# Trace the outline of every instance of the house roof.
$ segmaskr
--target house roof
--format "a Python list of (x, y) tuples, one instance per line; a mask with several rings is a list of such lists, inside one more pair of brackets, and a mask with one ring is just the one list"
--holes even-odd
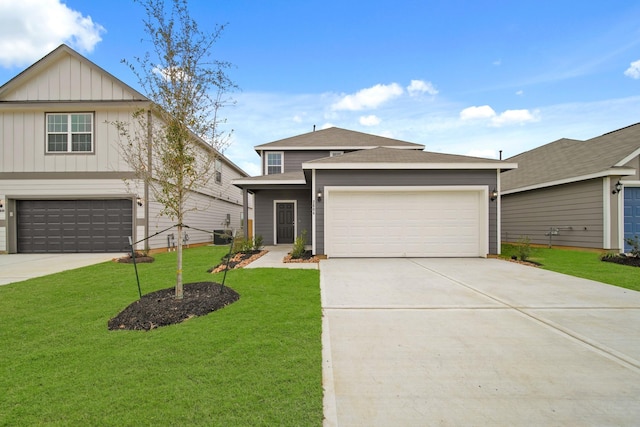
[(376, 148), (352, 152), (337, 156), (310, 161), (302, 164), (303, 169), (499, 169), (504, 170), (516, 168), (517, 164), (513, 162), (507, 162), (498, 160), (458, 155), (412, 150), (399, 150), (394, 148), (378, 147)]
[(347, 149), (359, 150), (380, 147), (390, 147), (403, 149), (420, 150), (424, 150), (424, 145), (359, 132), (335, 127), (316, 131), (260, 145), (254, 147), (257, 152), (264, 150), (349, 150)]
[(238, 186), (247, 185), (284, 185), (288, 184), (297, 185), (302, 185), (306, 184), (304, 173), (301, 169), (297, 171), (283, 173), (244, 178), (233, 180), (233, 184)]
[(603, 176), (616, 175), (627, 175), (635, 173), (633, 169), (625, 166), (629, 161), (640, 154), (640, 123), (639, 123), (584, 141), (564, 138), (512, 157), (506, 160), (519, 163), (518, 169), (506, 172), (501, 176), (501, 185), (504, 193), (521, 191)]

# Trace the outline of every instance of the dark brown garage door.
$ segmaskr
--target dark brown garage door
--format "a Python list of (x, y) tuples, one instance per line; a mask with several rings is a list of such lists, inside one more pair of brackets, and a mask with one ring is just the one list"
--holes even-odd
[(132, 200), (119, 200), (25, 200), (17, 202), (17, 248), (19, 253), (78, 253), (101, 252), (122, 252), (127, 250), (128, 236), (132, 236)]

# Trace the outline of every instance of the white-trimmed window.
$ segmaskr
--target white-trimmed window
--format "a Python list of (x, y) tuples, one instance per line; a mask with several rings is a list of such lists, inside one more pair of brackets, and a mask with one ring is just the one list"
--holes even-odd
[(46, 113), (46, 150), (49, 153), (62, 152), (93, 152), (93, 113)]
[(344, 151), (330, 151), (330, 157), (338, 156), (344, 154)]
[(265, 159), (265, 167), (267, 175), (274, 174), (279, 174), (284, 172), (283, 163), (283, 156), (284, 158), (283, 152), (267, 152)]
[(218, 185), (222, 183), (222, 163), (221, 159), (217, 158), (216, 157), (214, 164), (214, 171), (215, 181)]

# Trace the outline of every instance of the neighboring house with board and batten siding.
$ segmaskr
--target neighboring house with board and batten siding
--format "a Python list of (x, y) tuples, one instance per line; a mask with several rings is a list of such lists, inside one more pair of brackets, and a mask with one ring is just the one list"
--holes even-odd
[[(62, 45), (0, 87), (0, 253), (122, 252), (128, 250), (128, 239), (139, 241), (175, 224), (170, 218), (160, 215), (163, 206), (156, 202), (144, 184), (138, 181), (121, 156), (118, 131), (112, 122), (130, 122), (133, 113), (150, 105), (149, 99), (67, 46)], [(189, 207), (198, 209), (187, 214), (185, 224), (203, 231), (188, 229), (189, 244), (212, 243), (212, 235), (204, 231), (239, 227), (243, 224), (242, 191), (230, 184), (232, 180), (247, 177), (246, 173), (223, 155), (218, 153), (214, 175), (207, 187), (190, 194)], [(171, 246), (172, 229), (148, 240), (148, 249), (160, 250)], [(214, 150), (199, 139), (203, 150)], [(145, 249), (145, 243), (138, 243), (138, 249)], [(252, 215), (252, 206), (247, 206), (247, 212)]]

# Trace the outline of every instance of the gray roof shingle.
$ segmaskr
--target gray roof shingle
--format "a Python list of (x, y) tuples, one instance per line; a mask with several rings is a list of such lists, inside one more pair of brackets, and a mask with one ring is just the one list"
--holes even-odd
[(506, 191), (585, 176), (604, 172), (623, 165), (618, 165), (621, 161), (640, 149), (640, 123), (584, 141), (569, 139), (561, 139), (512, 157), (506, 160), (518, 163), (518, 168), (504, 173), (501, 178), (502, 191)]
[(268, 149), (329, 149), (333, 148), (338, 149), (347, 148), (360, 149), (378, 147), (392, 147), (421, 150), (424, 149), (424, 145), (353, 131), (335, 127), (312, 132), (264, 144), (254, 147), (256, 151)]

